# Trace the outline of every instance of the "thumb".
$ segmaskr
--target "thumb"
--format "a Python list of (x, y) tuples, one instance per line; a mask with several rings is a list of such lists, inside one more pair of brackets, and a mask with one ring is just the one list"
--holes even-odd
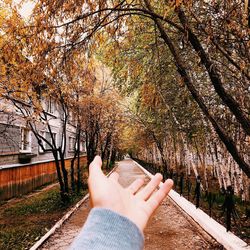
[(104, 175), (101, 169), (102, 163), (101, 157), (99, 156), (95, 156), (94, 160), (93, 160), (89, 166), (89, 179), (88, 181), (90, 185), (94, 183), (92, 182), (96, 182), (100, 179), (98, 178), (103, 178), (104, 176)]
[(102, 188), (103, 179), (106, 178), (101, 169), (102, 163), (101, 157), (96, 155), (94, 159), (89, 166), (89, 173), (88, 184), (90, 196), (90, 201), (91, 207), (94, 207), (96, 194), (100, 193), (100, 189)]

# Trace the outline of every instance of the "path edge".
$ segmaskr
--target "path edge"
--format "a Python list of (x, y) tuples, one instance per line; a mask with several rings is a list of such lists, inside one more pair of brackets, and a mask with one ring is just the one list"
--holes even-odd
[[(29, 250), (36, 250), (41, 246), (60, 228), (83, 203), (89, 198), (89, 193), (87, 193), (80, 201), (63, 216), (60, 220), (56, 222), (54, 226), (33, 245)], [(116, 163), (116, 166), (105, 176), (109, 177), (111, 173), (115, 171), (118, 165)]]
[[(227, 232), (225, 227), (210, 217), (204, 212), (200, 208), (196, 209), (195, 205), (190, 202), (173, 190), (171, 190), (168, 195), (174, 203), (201, 227), (206, 232), (226, 249), (229, 250), (250, 250), (250, 246), (246, 242), (242, 240), (231, 232)], [(151, 179), (153, 175), (138, 163), (133, 160), (136, 165)], [(164, 183), (161, 182), (159, 186), (160, 186)]]

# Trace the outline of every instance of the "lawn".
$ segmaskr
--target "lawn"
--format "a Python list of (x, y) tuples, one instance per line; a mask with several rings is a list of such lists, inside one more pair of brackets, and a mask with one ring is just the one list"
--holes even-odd
[(0, 206), (0, 249), (10, 250), (28, 249), (41, 237), (75, 204), (87, 193), (87, 190), (78, 195), (71, 196), (70, 202), (64, 205), (61, 201), (58, 185), (53, 187), (39, 192), (38, 194), (25, 196), (5, 203)]
[[(4, 202), (0, 202), (0, 250), (19, 250), (28, 249), (48, 231), (53, 227), (55, 223), (63, 217), (67, 212), (72, 207), (88, 192), (87, 185), (83, 185), (84, 190), (80, 194), (70, 195), (70, 201), (66, 204), (62, 203), (59, 190), (59, 185), (55, 184), (45, 187), (27, 195)], [(87, 171), (85, 166), (83, 178), (83, 183), (87, 183)], [(113, 166), (108, 169), (103, 169), (103, 173), (107, 174)]]

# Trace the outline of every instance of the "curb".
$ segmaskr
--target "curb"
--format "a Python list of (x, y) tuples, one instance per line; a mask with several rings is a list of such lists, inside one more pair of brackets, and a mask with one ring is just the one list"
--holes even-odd
[[(56, 231), (57, 230), (62, 226), (65, 221), (67, 221), (74, 212), (89, 198), (89, 193), (88, 193), (69, 211), (57, 222), (56, 223), (53, 227), (34, 244), (29, 250), (36, 250), (45, 243), (45, 241), (49, 239)], [(109, 177), (111, 173), (115, 171), (117, 167), (117, 165), (105, 176)]]
[[(178, 193), (173, 190), (171, 190), (168, 195), (178, 207), (179, 207), (201, 227), (206, 232), (226, 249), (229, 250), (250, 250), (250, 246), (248, 244), (232, 233), (226, 231), (226, 228), (210, 217), (204, 212), (200, 208), (196, 209), (195, 205), (194, 205), (183, 197), (181, 197)], [(135, 161), (133, 162), (150, 178), (154, 177), (150, 172), (145, 169), (138, 163)], [(164, 183), (160, 183), (159, 187), (160, 186)]]
[(44, 242), (56, 232), (56, 230), (60, 228), (63, 224), (82, 204), (85, 201), (89, 198), (89, 194), (86, 194), (82, 200), (81, 200), (68, 212), (57, 222), (56, 223), (47, 233), (30, 248), (30, 250), (35, 250), (39, 248)]

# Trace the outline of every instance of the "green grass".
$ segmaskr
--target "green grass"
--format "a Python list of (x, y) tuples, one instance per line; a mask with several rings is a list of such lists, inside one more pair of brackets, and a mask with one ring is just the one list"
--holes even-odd
[[(29, 249), (33, 244), (36, 241), (46, 233), (47, 229), (42, 226), (44, 225), (30, 225), (30, 222), (27, 226), (24, 222), (24, 224), (20, 226), (16, 226), (10, 229), (11, 228), (1, 228), (0, 233), (0, 249), (4, 249), (8, 250), (15, 249), (17, 250), (22, 249)], [(27, 227), (24, 229), (25, 225)]]
[(87, 192), (86, 190), (78, 195), (72, 195), (69, 202), (66, 204), (62, 203), (58, 187), (44, 191), (34, 196), (26, 198), (24, 197), (17, 203), (10, 205), (6, 203), (0, 207), (0, 249), (9, 250), (29, 249), (32, 245), (52, 227), (68, 210), (71, 206), (81, 199), (83, 195)]
[(6, 209), (3, 214), (6, 216), (27, 215), (39, 213), (47, 213), (53, 211), (61, 210), (65, 206), (61, 201), (59, 191), (58, 192), (57, 188), (46, 193), (39, 196), (40, 197), (35, 197), (29, 200), (23, 201), (25, 202), (21, 204), (17, 204), (16, 206)]

